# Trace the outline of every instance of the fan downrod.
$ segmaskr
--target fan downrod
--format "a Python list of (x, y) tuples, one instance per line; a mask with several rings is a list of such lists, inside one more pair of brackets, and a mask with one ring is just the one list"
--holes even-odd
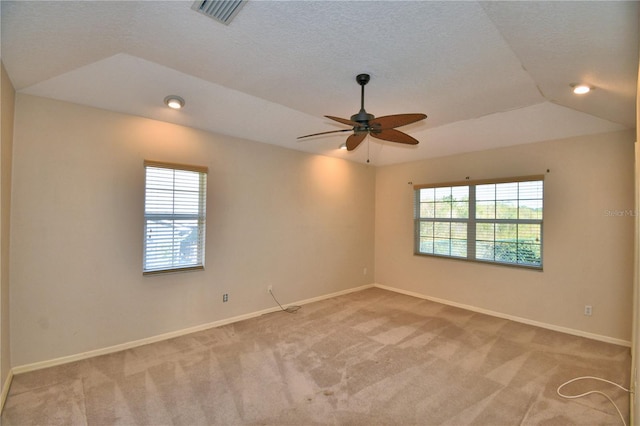
[(368, 123), (376, 117), (371, 114), (367, 113), (364, 107), (364, 86), (369, 82), (370, 78), (370, 74), (360, 74), (356, 76), (356, 80), (361, 87), (361, 106), (360, 110), (358, 114), (352, 115), (350, 119), (355, 122), (359, 123), (361, 128), (356, 130), (368, 130)]

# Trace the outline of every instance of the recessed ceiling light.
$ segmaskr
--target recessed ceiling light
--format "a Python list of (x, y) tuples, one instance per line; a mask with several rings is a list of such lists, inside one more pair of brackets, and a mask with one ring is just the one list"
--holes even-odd
[(184, 107), (185, 103), (184, 99), (179, 96), (174, 95), (170, 95), (166, 97), (165, 96), (164, 102), (167, 106), (173, 109), (180, 109)]
[(589, 93), (594, 88), (585, 84), (572, 84), (571, 86), (574, 94), (580, 94), (578, 95)]

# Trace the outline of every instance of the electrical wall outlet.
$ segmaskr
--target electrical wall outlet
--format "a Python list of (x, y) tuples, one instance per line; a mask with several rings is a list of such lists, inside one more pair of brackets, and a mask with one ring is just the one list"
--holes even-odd
[(268, 293), (272, 293), (272, 285), (268, 285), (267, 289)]
[(584, 310), (584, 315), (587, 316), (591, 316), (592, 314), (592, 306), (590, 305), (585, 305)]
[(228, 302), (228, 294), (226, 293), (224, 294), (223, 295), (223, 302)]

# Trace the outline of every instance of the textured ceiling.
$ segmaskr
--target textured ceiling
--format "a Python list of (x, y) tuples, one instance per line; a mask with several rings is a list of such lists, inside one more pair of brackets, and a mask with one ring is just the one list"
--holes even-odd
[[(250, 0), (228, 27), (190, 9), (193, 1), (35, 1), (1, 2), (1, 58), (17, 91), (191, 126), (196, 128), (315, 153), (381, 165), (504, 146), (635, 127), (635, 101), (638, 60), (638, 2), (598, 2), (268, 1)], [(371, 139), (352, 152), (336, 150), (346, 133), (297, 141), (299, 135), (345, 128), (323, 117), (329, 115), (347, 118), (359, 111), (360, 89), (354, 78), (359, 73), (371, 73), (371, 81), (366, 87), (365, 108), (374, 115), (423, 112), (429, 119), (400, 129), (421, 141), (419, 145), (410, 147)], [(182, 111), (168, 110), (161, 102), (167, 94), (180, 94), (187, 102)], [(582, 81), (598, 88), (583, 98), (570, 93), (569, 84)]]

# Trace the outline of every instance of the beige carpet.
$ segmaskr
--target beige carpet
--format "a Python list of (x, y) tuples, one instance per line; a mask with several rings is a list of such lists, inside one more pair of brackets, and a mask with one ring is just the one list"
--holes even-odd
[[(2, 418), (3, 425), (47, 424), (108, 425), (216, 424), (221, 425), (438, 425), (571, 425), (622, 424), (613, 406), (600, 394), (576, 400), (563, 400), (556, 395), (557, 386), (578, 375), (600, 376), (629, 387), (630, 349), (516, 323), (374, 288), (307, 305), (295, 314), (280, 312), (166, 341), (70, 364), (15, 376)], [(601, 389), (612, 397), (628, 420), (628, 394), (612, 386), (598, 383), (579, 383), (566, 386), (565, 393), (578, 393), (590, 388)]]

